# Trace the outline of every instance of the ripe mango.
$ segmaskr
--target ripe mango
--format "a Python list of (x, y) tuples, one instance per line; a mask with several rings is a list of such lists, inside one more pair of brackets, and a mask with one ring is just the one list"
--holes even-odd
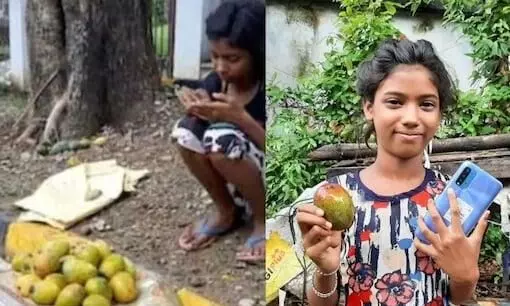
[(118, 254), (112, 254), (105, 259), (104, 259), (100, 266), (99, 271), (101, 274), (109, 279), (111, 278), (117, 273), (125, 270), (125, 264), (124, 257)]
[(27, 253), (23, 253), (15, 255), (11, 261), (11, 265), (14, 271), (24, 274), (29, 274), (32, 270), (33, 261), (33, 257), (31, 254)]
[(42, 247), (42, 252), (47, 253), (49, 253), (59, 258), (69, 254), (70, 248), (70, 244), (68, 241), (61, 239), (57, 240), (52, 240), (45, 243)]
[(52, 305), (57, 298), (61, 290), (57, 284), (51, 281), (44, 280), (34, 284), (31, 290), (31, 298), (36, 304), (41, 305)]
[(119, 272), (112, 277), (109, 284), (113, 291), (114, 298), (117, 302), (122, 303), (129, 303), (135, 300), (138, 296), (138, 291), (135, 280), (133, 278), (128, 272), (123, 271)]
[(101, 277), (96, 277), (88, 280), (85, 286), (85, 289), (88, 295), (95, 295), (93, 294), (104, 296), (108, 301), (112, 301), (113, 293), (111, 288), (109, 287), (108, 282), (105, 278)]
[(51, 281), (58, 285), (61, 290), (68, 284), (64, 275), (60, 273), (54, 273), (47, 276), (46, 276), (45, 280)]
[(36, 283), (41, 281), (41, 280), (37, 275), (33, 274), (26, 274), (28, 275), (23, 275), (18, 278), (17, 279), (15, 284), (16, 288), (20, 294), (24, 297), (29, 297), (32, 286)]
[(64, 262), (62, 269), (62, 271), (68, 283), (76, 283), (82, 285), (84, 285), (88, 280), (97, 276), (97, 269), (93, 265), (88, 262), (78, 259), (72, 259)]
[(95, 295), (89, 295), (83, 302), (82, 306), (111, 306), (111, 302), (103, 296), (101, 295), (93, 294)]
[(110, 245), (103, 240), (96, 240), (95, 242), (94, 240), (94, 245), (98, 250), (101, 256), (101, 260), (103, 260), (112, 254), (112, 249)]
[(70, 284), (63, 289), (58, 296), (54, 306), (80, 306), (85, 298), (86, 294), (85, 290), (82, 285), (76, 284)]
[(314, 205), (320, 208), (324, 211), (324, 218), (332, 223), (332, 230), (336, 230), (336, 231), (348, 229), (354, 221), (355, 213), (355, 208), (351, 197), (347, 191), (343, 187), (338, 184), (326, 183), (318, 188), (314, 196)]
[(56, 272), (60, 269), (61, 265), (60, 260), (56, 253), (44, 252), (38, 252), (34, 258), (33, 266), (35, 274), (39, 276), (40, 278), (44, 278), (48, 275)]
[(89, 244), (84, 246), (76, 253), (76, 258), (83, 260), (90, 263), (96, 267), (98, 266), (101, 261), (101, 254), (95, 245)]

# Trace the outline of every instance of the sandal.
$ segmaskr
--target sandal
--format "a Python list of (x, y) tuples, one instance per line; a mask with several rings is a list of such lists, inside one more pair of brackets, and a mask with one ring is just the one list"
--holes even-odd
[(187, 227), (181, 235), (178, 242), (181, 249), (188, 251), (200, 250), (207, 247), (217, 240), (218, 237), (224, 236), (238, 229), (245, 224), (239, 210), (237, 208), (234, 215), (234, 219), (231, 225), (226, 227), (212, 227), (208, 225), (208, 218), (203, 218), (198, 227), (198, 231), (193, 229), (195, 226), (192, 224)]
[[(265, 235), (259, 236), (256, 235), (249, 238), (244, 245), (244, 250), (237, 253), (236, 258), (237, 260), (242, 261), (249, 263), (254, 263), (263, 262), (265, 259)], [(264, 250), (262, 253), (256, 254), (254, 252), (257, 245), (262, 244), (260, 243), (264, 243)]]

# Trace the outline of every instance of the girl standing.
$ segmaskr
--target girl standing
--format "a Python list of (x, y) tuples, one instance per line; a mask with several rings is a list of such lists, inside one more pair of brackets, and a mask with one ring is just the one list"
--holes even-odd
[[(452, 215), (451, 227), (445, 225), (434, 206), (434, 199), (444, 188), (447, 179), (439, 173), (423, 167), (423, 152), (440, 125), (442, 113), (448, 105), (455, 102), (455, 87), (443, 64), (428, 41), (390, 40), (381, 45), (373, 57), (362, 64), (358, 71), (357, 89), (362, 98), (364, 114), (377, 140), (377, 156), (374, 163), (361, 171), (332, 178), (328, 181), (342, 185), (352, 196), (356, 209), (354, 224), (346, 232), (331, 231), (331, 224), (323, 218), (324, 212), (313, 205), (306, 205), (300, 208), (297, 217), (303, 237), (303, 244), (306, 254), (317, 266), (313, 279), (313, 288), (307, 293), (311, 305), (337, 305), (340, 289), (345, 293), (347, 305), (426, 305), (461, 304), (473, 296), (479, 275), (478, 262), (480, 247), (487, 224), (488, 212), (480, 222), (470, 237), (465, 237), (461, 226), (460, 212), (455, 195), (450, 193), (449, 198)], [(428, 229), (421, 218), (429, 211), (437, 229), (437, 234)], [(426, 245), (414, 238), (418, 225), (432, 244)]]

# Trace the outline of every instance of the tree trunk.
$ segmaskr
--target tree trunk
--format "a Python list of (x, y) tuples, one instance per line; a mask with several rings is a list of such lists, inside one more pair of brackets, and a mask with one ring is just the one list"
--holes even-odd
[[(477, 136), (446, 139), (433, 141), (432, 153), (440, 153), (466, 151), (489, 150), (503, 148), (510, 148), (510, 134), (502, 134), (500, 135)], [(317, 161), (328, 160), (340, 160), (361, 158), (372, 157), (376, 155), (377, 144), (372, 144), (369, 146), (373, 149), (368, 149), (366, 145), (346, 143), (347, 144), (326, 145), (311, 152), (308, 156), (311, 160)]]
[(44, 142), (54, 140), (55, 136), (67, 139), (74, 139), (95, 134), (104, 124), (120, 127), (124, 122), (142, 119), (148, 105), (153, 101), (155, 89), (158, 83), (158, 76), (155, 57), (150, 40), (149, 18), (150, 19), (149, 1), (141, 0), (40, 0), (28, 2), (27, 19), (30, 49), (32, 96), (39, 91), (57, 69), (61, 71), (46, 88), (33, 105), (33, 111), (30, 118), (46, 118), (41, 139)]

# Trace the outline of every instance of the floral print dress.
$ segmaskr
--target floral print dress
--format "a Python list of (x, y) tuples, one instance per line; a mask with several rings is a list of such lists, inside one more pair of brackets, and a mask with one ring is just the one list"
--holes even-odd
[(428, 200), (439, 194), (445, 187), (446, 178), (436, 171), (426, 169), (426, 175), (421, 185), (410, 191), (391, 197), (378, 195), (366, 187), (361, 181), (357, 172), (329, 178), (328, 182), (341, 184), (351, 195), (356, 207), (355, 222), (345, 234), (341, 256), (341, 288), (345, 293), (347, 305), (381, 305), (394, 306), (399, 305), (432, 306), (447, 305), (447, 294), (448, 280), (447, 276), (430, 257), (418, 251), (413, 244), (418, 217), (425, 214)]

